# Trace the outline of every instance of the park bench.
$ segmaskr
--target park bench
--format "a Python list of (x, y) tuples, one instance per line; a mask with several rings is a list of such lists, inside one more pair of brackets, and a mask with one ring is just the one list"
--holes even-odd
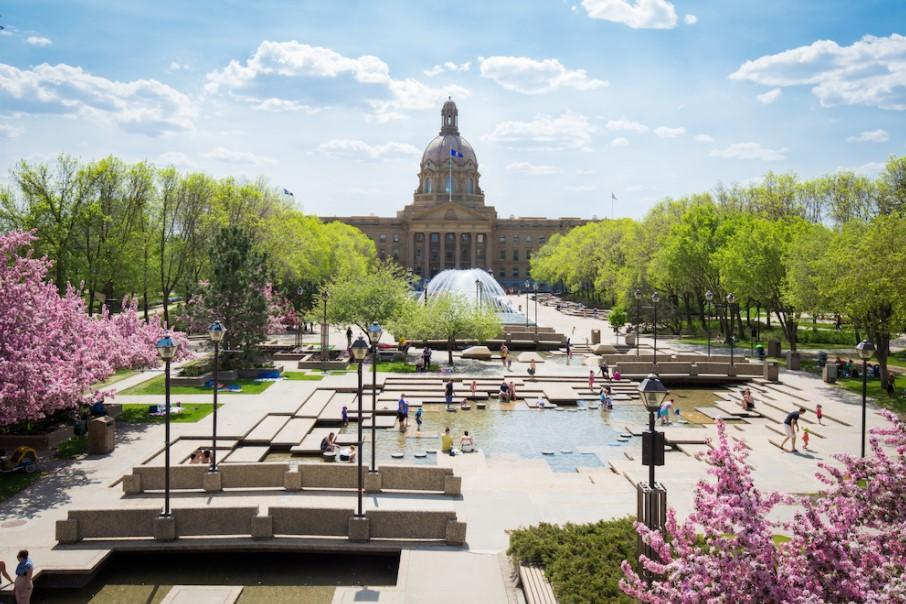
[(527, 604), (557, 604), (558, 600), (556, 598), (551, 585), (547, 580), (541, 567), (535, 566), (526, 566), (520, 565), (519, 570), (520, 581)]

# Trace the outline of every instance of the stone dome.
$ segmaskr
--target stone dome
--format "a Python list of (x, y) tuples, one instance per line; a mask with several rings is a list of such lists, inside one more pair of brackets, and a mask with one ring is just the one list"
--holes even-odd
[(442, 124), (438, 135), (426, 147), (422, 156), (419, 174), (419, 184), (415, 192), (415, 202), (420, 203), (435, 203), (445, 201), (454, 201), (470, 204), (483, 204), (484, 197), (479, 184), (478, 162), (474, 150), (469, 142), (461, 136), (458, 127), (458, 108), (451, 98), (442, 107)]
[(445, 167), (451, 156), (451, 149), (455, 149), (462, 157), (453, 158), (454, 166), (466, 164), (470, 162), (477, 167), (477, 160), (474, 150), (468, 141), (458, 134), (440, 134), (431, 141), (427, 146), (423, 154), (421, 162), (422, 168), (425, 168), (429, 162), (433, 163), (435, 167)]

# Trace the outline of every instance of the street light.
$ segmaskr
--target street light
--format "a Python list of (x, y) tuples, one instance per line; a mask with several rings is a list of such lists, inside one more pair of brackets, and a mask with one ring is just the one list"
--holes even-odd
[(861, 457), (865, 458), (866, 430), (866, 408), (867, 386), (867, 362), (875, 351), (875, 347), (872, 342), (866, 339), (860, 342), (857, 346), (858, 353), (863, 361), (862, 413)]
[(711, 355), (710, 329), (711, 311), (711, 307), (714, 296), (714, 293), (710, 289), (706, 291), (705, 296), (708, 306), (706, 317), (706, 325), (707, 347), (707, 355), (709, 359)]
[(535, 335), (535, 339), (536, 351), (538, 346), (538, 285), (536, 281), (533, 285), (534, 299), (534, 315)]
[(165, 333), (165, 335), (157, 341), (156, 346), (159, 357), (165, 362), (165, 474), (164, 487), (165, 493), (164, 516), (170, 516), (170, 365), (176, 351), (176, 345), (169, 333)]
[(219, 374), (219, 344), (223, 339), (227, 329), (219, 321), (215, 320), (208, 328), (209, 336), (214, 346), (213, 383), (213, 420), (212, 447), (210, 471), (217, 472), (217, 421)]
[(733, 306), (736, 300), (734, 293), (727, 293), (726, 300), (728, 307), (728, 319), (729, 335), (728, 342), (730, 346), (731, 355), (731, 367), (734, 367), (734, 349), (735, 339), (733, 333), (734, 320), (733, 311)]
[[(295, 345), (296, 349), (302, 348), (303, 336), (304, 320), (297, 327), (296, 340)], [(297, 291), (299, 298), (299, 310), (301, 311), (304, 305), (302, 298), (305, 292), (305, 288), (302, 286), (300, 286)]]
[(371, 441), (371, 472), (377, 471), (376, 464), (376, 416), (377, 368), (379, 353), (378, 345), (382, 335), (382, 329), (378, 322), (373, 321), (368, 328), (369, 336), (373, 351), (373, 373), (372, 396)]
[(323, 305), (323, 319), (321, 327), (321, 361), (325, 370), (328, 360), (329, 330), (327, 319), (327, 303), (330, 295), (328, 290), (324, 289), (322, 293)]
[(526, 327), (528, 327), (529, 323), (528, 311), (529, 299), (529, 290), (532, 283), (528, 280), (524, 281), (524, 285), (526, 292), (525, 318)]
[[(649, 467), (649, 483), (641, 482), (637, 483), (638, 499), (638, 521), (653, 530), (658, 530), (664, 526), (666, 518), (666, 491), (663, 485), (655, 484), (655, 466), (664, 465), (665, 449), (665, 434), (655, 431), (655, 415), (669, 392), (656, 375), (650, 373), (638, 388), (641, 402), (649, 413), (649, 430), (643, 433), (642, 464)], [(638, 552), (654, 559), (652, 548), (638, 538)]]
[(657, 356), (656, 358), (657, 350), (657, 304), (660, 298), (658, 292), (652, 292), (651, 298), (653, 305), (653, 328), (654, 332), (653, 363), (656, 368), (657, 362)]
[[(358, 405), (357, 428), (358, 432), (357, 439), (357, 463), (358, 469), (357, 480), (358, 490), (357, 505), (357, 517), (363, 517), (363, 504), (362, 500), (363, 488), (363, 467), (362, 462), (363, 428), (362, 399), (363, 395), (362, 372), (362, 363), (368, 352), (368, 345), (360, 335), (351, 348), (352, 355), (358, 366), (357, 370), (358, 378)], [(374, 441), (371, 446), (374, 447)]]
[(640, 327), (640, 302), (642, 295), (640, 288), (636, 288), (634, 295), (636, 302), (636, 346), (637, 358), (640, 354), (639, 345), (639, 339), (640, 335), (639, 331)]

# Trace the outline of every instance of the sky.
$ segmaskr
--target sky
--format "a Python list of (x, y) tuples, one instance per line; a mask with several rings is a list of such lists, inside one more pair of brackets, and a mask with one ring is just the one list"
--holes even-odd
[(0, 0), (0, 187), (10, 183), (9, 172), (20, 161), (51, 161), (62, 152), (89, 162), (109, 155), (206, 172), (217, 177), (264, 178), (274, 187), (289, 190), (303, 211), (321, 215), (393, 215), (413, 198), (421, 153), (440, 128), (440, 108), (449, 95), (457, 102), (461, 132), (476, 151), (486, 200), (502, 216), (640, 217), (660, 199), (713, 190), (718, 184), (755, 183), (766, 171), (794, 172), (806, 179), (845, 169), (874, 177), (891, 155), (906, 155), (906, 2), (895, 0), (750, 1), (656, 0), (332, 1), (174, 1)]

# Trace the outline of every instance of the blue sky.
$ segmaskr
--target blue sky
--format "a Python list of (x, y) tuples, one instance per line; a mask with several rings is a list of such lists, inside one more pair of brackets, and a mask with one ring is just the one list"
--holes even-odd
[(544, 0), (462, 2), (75, 1), (0, 0), (0, 5), (0, 181), (20, 159), (49, 160), (62, 151), (90, 161), (109, 154), (223, 176), (265, 177), (273, 186), (289, 188), (306, 211), (324, 215), (368, 214), (391, 215), (412, 199), (421, 152), (440, 127), (440, 105), (449, 94), (458, 102), (461, 131), (477, 152), (486, 198), (502, 216), (601, 216), (609, 214), (612, 191), (617, 216), (640, 216), (659, 199), (712, 189), (717, 183), (752, 182), (767, 171), (794, 171), (806, 178), (846, 168), (874, 176), (889, 156), (906, 154), (906, 4), (900, 0), (820, 1)]

